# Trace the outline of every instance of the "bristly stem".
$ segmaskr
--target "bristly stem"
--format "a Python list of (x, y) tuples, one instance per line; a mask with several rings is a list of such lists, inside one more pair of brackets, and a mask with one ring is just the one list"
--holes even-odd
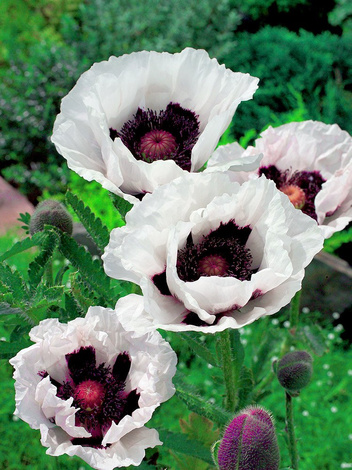
[(225, 405), (226, 409), (232, 412), (235, 410), (237, 402), (237, 391), (236, 376), (232, 361), (232, 355), (230, 335), (228, 328), (220, 333), (219, 339), (219, 343), (221, 354), (221, 360), (223, 373), (225, 384), (226, 392), (226, 396)]
[(288, 438), (288, 448), (291, 461), (291, 466), (293, 470), (298, 470), (298, 461), (297, 444), (295, 434), (293, 416), (293, 407), (292, 398), (290, 394), (286, 391), (286, 430)]
[(298, 325), (299, 321), (300, 306), (301, 290), (295, 294), (291, 301), (290, 308), (290, 327), (294, 329), (296, 329)]

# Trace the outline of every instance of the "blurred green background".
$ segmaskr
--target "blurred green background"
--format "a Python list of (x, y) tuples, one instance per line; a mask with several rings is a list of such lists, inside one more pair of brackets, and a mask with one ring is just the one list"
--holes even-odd
[[(233, 70), (249, 73), (260, 78), (260, 86), (253, 100), (241, 104), (223, 142), (239, 139), (244, 144), (252, 142), (265, 127), (293, 121), (311, 119), (337, 124), (352, 134), (352, 3), (348, 0), (246, 0), (239, 2), (232, 0), (179, 0), (175, 2), (164, 0), (0, 0), (0, 168), (2, 177), (23, 192), (34, 205), (44, 197), (62, 198), (68, 185), (85, 199), (111, 230), (116, 222), (113, 207), (105, 191), (93, 182), (88, 190), (86, 182), (68, 170), (65, 161), (56, 151), (50, 140), (54, 120), (59, 110), (61, 98), (72, 88), (80, 74), (95, 62), (141, 49), (176, 52), (188, 46), (206, 49), (210, 55)], [(340, 468), (352, 468), (352, 354), (348, 343), (340, 339), (341, 327), (336, 316), (334, 325), (320, 314), (303, 315), (303, 323), (321, 323), (329, 351), (324, 357), (315, 357), (315, 378), (296, 403), (296, 419), (302, 470), (336, 470)], [(0, 470), (45, 469), (88, 469), (87, 465), (78, 459), (47, 457), (39, 442), (39, 433), (13, 418), (14, 396), (11, 366), (1, 360), (0, 417)], [(223, 390), (218, 372), (206, 366), (180, 343), (176, 335), (166, 335), (180, 356), (179, 366), (206, 397), (220, 404)], [(257, 353), (256, 347), (269, 324), (274, 334), (282, 337), (287, 329), (287, 311), (259, 322), (241, 332), (246, 345), (248, 367)], [(186, 418), (188, 413), (184, 405), (175, 397), (155, 414), (150, 425), (180, 431), (179, 418)], [(262, 400), (262, 404), (272, 410), (277, 421), (280, 445), (283, 450), (282, 468), (289, 468), (284, 436), (284, 399), (282, 390), (275, 383), (273, 393)], [(159, 460), (164, 468), (205, 470), (211, 467), (198, 462), (190, 464), (180, 455), (171, 454), (161, 447)], [(11, 266), (24, 273), (35, 254), (31, 252), (11, 259)], [(328, 247), (332, 252), (340, 245), (339, 236), (345, 243), (352, 239), (352, 229), (334, 237)], [(10, 233), (0, 239), (0, 252), (7, 250), (18, 235)], [(0, 337), (7, 339), (7, 331), (0, 331)], [(272, 357), (268, 357), (268, 374)]]

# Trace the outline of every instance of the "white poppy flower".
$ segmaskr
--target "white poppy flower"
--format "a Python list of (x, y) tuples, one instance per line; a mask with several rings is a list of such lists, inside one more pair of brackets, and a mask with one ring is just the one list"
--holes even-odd
[(121, 324), (120, 318), (132, 314), (141, 317), (143, 310), (142, 296), (130, 295), (118, 301), (115, 310), (99, 307), (90, 307), (85, 318), (78, 318), (66, 324), (62, 324), (56, 319), (46, 319), (31, 330), (30, 337), (35, 344), (19, 352), (10, 362), (15, 368), (16, 409), (14, 413), (35, 429), (40, 429), (42, 445), (48, 447), (47, 454), (56, 456), (64, 454), (79, 456), (95, 469), (108, 470), (122, 466), (139, 465), (144, 457), (146, 448), (161, 444), (157, 431), (144, 426), (160, 403), (170, 398), (174, 393), (172, 378), (176, 370), (177, 355), (156, 331), (138, 333), (126, 330)]
[[(155, 327), (175, 331), (193, 330), (213, 333), (228, 328), (239, 328), (265, 315), (273, 314), (288, 303), (301, 286), (305, 268), (323, 246), (323, 237), (315, 221), (295, 209), (288, 199), (276, 188), (274, 183), (264, 178), (240, 184), (231, 182), (226, 174), (219, 173), (209, 174), (188, 174), (159, 188), (145, 198), (127, 214), (125, 226), (113, 230), (103, 257), (105, 271), (111, 277), (134, 282), (140, 285), (145, 298), (146, 318), (140, 328), (146, 329), (149, 321)], [(136, 327), (139, 323), (132, 317), (121, 320)]]
[(236, 143), (220, 147), (215, 151), (209, 162), (209, 166), (230, 163), (234, 158), (239, 159), (257, 155), (259, 151), (263, 156), (259, 170), (249, 173), (242, 172), (231, 173), (231, 179), (240, 182), (257, 177), (263, 174), (274, 181), (279, 189), (287, 195), (295, 206), (317, 221), (326, 239), (335, 232), (343, 229), (352, 219), (352, 138), (347, 132), (340, 129), (338, 125), (328, 125), (321, 122), (307, 121), (286, 124), (275, 128), (269, 127), (255, 143), (255, 147), (250, 146), (245, 150)]
[(135, 196), (151, 192), (157, 187), (179, 177), (186, 171), (197, 171), (204, 165), (217, 145), (219, 139), (230, 123), (239, 103), (251, 99), (260, 80), (243, 73), (235, 73), (208, 56), (205, 51), (188, 48), (176, 54), (141, 51), (95, 64), (81, 76), (76, 85), (62, 101), (61, 112), (55, 121), (52, 139), (59, 153), (65, 157), (70, 168), (89, 181), (96, 180), (110, 191), (124, 197), (133, 203), (139, 201)]

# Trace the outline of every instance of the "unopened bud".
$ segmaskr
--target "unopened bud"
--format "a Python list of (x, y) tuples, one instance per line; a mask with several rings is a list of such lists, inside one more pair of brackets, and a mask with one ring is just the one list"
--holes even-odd
[(62, 204), (57, 201), (51, 200), (47, 200), (38, 204), (30, 220), (29, 229), (31, 236), (35, 233), (43, 230), (45, 225), (50, 225), (54, 226), (67, 233), (71, 235), (73, 228), (72, 220), (71, 216)]
[(293, 396), (297, 396), (302, 388), (303, 388), (310, 382), (313, 371), (312, 361), (312, 357), (307, 351), (294, 351), (286, 354), (277, 364), (277, 376), (280, 384)]
[(278, 444), (272, 417), (269, 412), (261, 407), (249, 406), (241, 411), (231, 422), (226, 429), (224, 435), (217, 452), (219, 470), (279, 470), (280, 457)]

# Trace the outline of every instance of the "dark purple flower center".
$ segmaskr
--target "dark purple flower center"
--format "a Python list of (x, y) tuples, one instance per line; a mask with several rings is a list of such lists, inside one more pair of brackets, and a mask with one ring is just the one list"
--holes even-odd
[(145, 110), (139, 108), (133, 118), (125, 123), (119, 131), (110, 127), (110, 136), (113, 140), (117, 137), (119, 137), (136, 159), (151, 163), (157, 160), (174, 160), (176, 164), (185, 170), (190, 171), (191, 167), (191, 155), (192, 149), (197, 141), (199, 136), (199, 122), (198, 117), (193, 111), (186, 109), (175, 103), (169, 103), (165, 109), (158, 112), (149, 109)]
[[(92, 434), (92, 438), (72, 438), (72, 444), (98, 448), (103, 448), (102, 441), (105, 433), (110, 427), (113, 421), (117, 424), (125, 415), (131, 415), (134, 410), (138, 408), (139, 395), (135, 389), (130, 392), (125, 392), (125, 384), (131, 365), (131, 360), (127, 352), (120, 353), (117, 357), (113, 367), (107, 366), (103, 363), (97, 366), (96, 361), (95, 349), (90, 346), (81, 348), (66, 356), (68, 371), (67, 377), (62, 385), (50, 376), (51, 383), (57, 387), (57, 396), (65, 400), (73, 397), (73, 406), (77, 408), (76, 419), (76, 425), (83, 427)], [(42, 378), (48, 375), (44, 370), (38, 373)]]
[[(252, 261), (252, 256), (249, 249), (245, 246), (252, 229), (248, 226), (244, 227), (238, 227), (233, 220), (225, 224), (221, 223), (219, 227), (202, 238), (199, 243), (194, 244), (191, 233), (188, 237), (186, 246), (178, 252), (177, 265), (177, 272), (180, 278), (184, 281), (190, 282), (195, 281), (202, 276), (206, 276), (235, 277), (241, 280), (249, 280), (254, 271), (251, 269)], [(152, 279), (153, 283), (163, 295), (171, 295), (167, 282), (166, 275), (166, 269), (162, 272), (154, 275)]]
[(177, 267), (177, 271), (180, 278), (184, 281), (195, 281), (202, 276), (226, 276), (235, 277), (241, 280), (249, 280), (252, 274), (251, 266), (252, 262), (252, 257), (249, 249), (245, 246), (251, 231), (250, 227), (238, 227), (233, 220), (225, 224), (221, 224), (218, 228), (202, 238), (199, 243), (194, 244), (191, 234), (189, 236), (186, 245), (183, 249), (178, 251)]
[(261, 167), (258, 171), (259, 175), (264, 175), (269, 179), (274, 181), (278, 189), (287, 195), (294, 206), (317, 221), (317, 218), (314, 202), (316, 196), (322, 188), (322, 184), (326, 181), (321, 175), (319, 171), (297, 171), (290, 175), (290, 170), (280, 171), (274, 164), (266, 167)]

